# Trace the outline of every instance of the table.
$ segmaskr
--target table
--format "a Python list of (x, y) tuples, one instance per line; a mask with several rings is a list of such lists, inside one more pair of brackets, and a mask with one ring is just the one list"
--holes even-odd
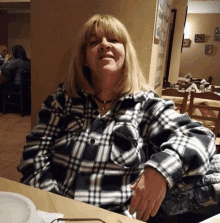
[(216, 215), (201, 222), (199, 223), (220, 223), (220, 214), (218, 214)]
[(189, 82), (190, 80), (190, 78), (180, 77), (178, 77), (178, 82)]
[[(47, 212), (51, 212), (55, 213), (55, 212), (64, 214), (64, 218), (97, 218), (101, 219), (107, 223), (117, 223), (121, 222), (132, 223), (137, 223), (142, 221), (134, 219), (129, 218), (125, 216), (112, 212), (81, 202), (55, 194), (29, 186), (10, 180), (0, 177), (0, 191), (2, 191), (18, 193), (27, 197), (35, 204), (37, 210), (39, 210)], [(89, 221), (92, 223), (99, 222), (97, 221)]]

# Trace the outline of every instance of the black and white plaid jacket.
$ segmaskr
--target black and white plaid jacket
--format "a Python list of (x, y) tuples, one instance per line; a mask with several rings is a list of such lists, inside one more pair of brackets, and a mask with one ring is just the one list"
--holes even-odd
[(200, 122), (192, 121), (187, 115), (178, 113), (173, 109), (174, 105), (173, 101), (160, 99), (153, 91), (143, 92), (133, 95), (126, 95), (117, 100), (113, 108), (101, 118), (96, 104), (90, 95), (79, 90), (80, 98), (73, 98), (68, 96), (62, 83), (60, 84), (56, 94), (49, 96), (44, 102), (38, 116), (38, 122), (34, 129), (27, 135), (22, 158), (18, 168), (23, 175), (21, 182), (42, 189), (97, 206), (129, 216), (128, 209), (133, 191), (129, 188), (148, 165), (157, 169), (167, 179), (169, 189), (186, 177), (198, 175), (203, 177), (208, 170), (210, 161), (215, 151), (215, 138), (212, 132), (203, 126)]

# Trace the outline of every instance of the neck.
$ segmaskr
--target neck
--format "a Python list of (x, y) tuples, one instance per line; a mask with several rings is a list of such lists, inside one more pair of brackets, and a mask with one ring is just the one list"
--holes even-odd
[(114, 81), (114, 78), (111, 78), (111, 81), (108, 81), (107, 78), (105, 79), (94, 79), (92, 83), (92, 84), (94, 88), (97, 93), (96, 95), (100, 100), (105, 101), (112, 100), (118, 97), (119, 95), (119, 93), (115, 92), (115, 85), (116, 87), (119, 81), (117, 77)]

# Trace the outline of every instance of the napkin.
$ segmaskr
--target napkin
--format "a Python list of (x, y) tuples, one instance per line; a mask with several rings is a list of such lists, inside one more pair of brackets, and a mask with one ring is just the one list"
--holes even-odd
[(196, 93), (199, 93), (200, 92), (199, 89), (198, 89), (196, 84), (195, 83), (191, 83), (193, 84), (187, 88), (186, 91), (189, 92), (193, 89), (191, 88), (195, 89)]
[(185, 78), (189, 79), (193, 77), (192, 76), (191, 73), (187, 73), (189, 74), (185, 75)]
[(208, 84), (208, 83), (204, 78), (202, 81), (199, 82), (203, 84)]
[[(59, 218), (63, 218), (64, 215), (61, 213), (51, 213), (38, 210), (37, 213), (38, 211), (38, 216), (42, 219), (43, 219), (45, 223), (51, 223), (51, 221), (53, 221), (55, 219)], [(61, 221), (58, 222), (62, 223)]]

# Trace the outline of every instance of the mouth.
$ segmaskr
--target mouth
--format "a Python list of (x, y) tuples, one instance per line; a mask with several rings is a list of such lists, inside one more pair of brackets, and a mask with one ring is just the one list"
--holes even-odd
[(113, 59), (114, 57), (111, 55), (102, 55), (98, 58), (100, 59), (109, 58)]

